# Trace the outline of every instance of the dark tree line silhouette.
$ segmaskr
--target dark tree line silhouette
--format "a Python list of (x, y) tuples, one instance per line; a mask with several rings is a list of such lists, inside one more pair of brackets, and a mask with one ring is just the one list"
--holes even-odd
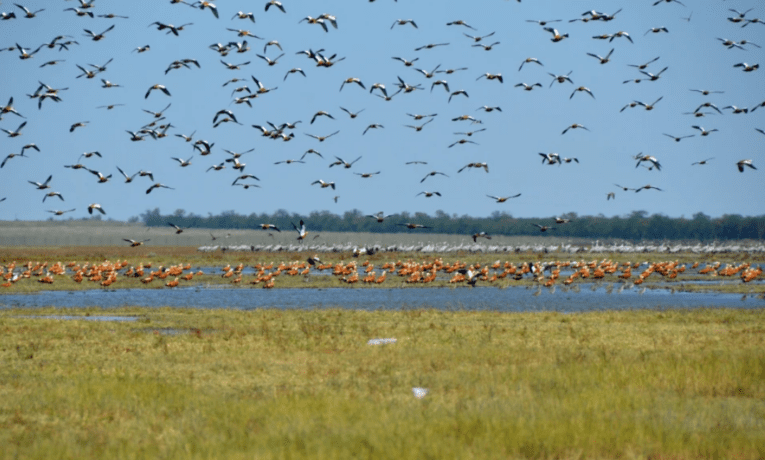
[(496, 211), (489, 217), (478, 217), (451, 215), (439, 210), (432, 216), (420, 212), (412, 214), (405, 212), (392, 216), (381, 223), (356, 209), (338, 215), (327, 211), (314, 211), (307, 215), (292, 213), (282, 209), (270, 214), (259, 214), (241, 215), (232, 210), (205, 217), (179, 209), (168, 215), (162, 215), (158, 207), (130, 220), (134, 222), (141, 221), (148, 226), (167, 226), (169, 221), (181, 227), (215, 229), (258, 229), (261, 222), (274, 224), (282, 230), (292, 231), (292, 223), (297, 223), (302, 219), (312, 231), (391, 233), (412, 232), (400, 224), (411, 222), (421, 224), (432, 228), (416, 230), (423, 233), (437, 233), (470, 235), (482, 231), (492, 235), (541, 235), (537, 224), (554, 227), (543, 234), (567, 237), (592, 238), (612, 238), (630, 240), (692, 240), (707, 241), (714, 240), (765, 239), (765, 215), (745, 217), (738, 215), (728, 215), (712, 218), (702, 213), (694, 214), (690, 219), (685, 217), (673, 218), (658, 214), (650, 215), (645, 211), (635, 211), (626, 216), (578, 216), (575, 212), (558, 216), (571, 221), (565, 224), (556, 225), (553, 217), (528, 218), (516, 218), (507, 213)]

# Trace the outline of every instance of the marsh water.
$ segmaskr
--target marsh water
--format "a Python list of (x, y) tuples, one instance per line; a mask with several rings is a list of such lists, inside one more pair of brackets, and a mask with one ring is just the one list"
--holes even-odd
[(620, 283), (592, 283), (571, 288), (484, 287), (430, 288), (365, 288), (289, 289), (285, 288), (269, 290), (204, 286), (170, 289), (139, 289), (64, 291), (44, 291), (33, 294), (10, 294), (0, 296), (0, 309), (48, 307), (98, 307), (111, 308), (127, 306), (156, 307), (173, 307), (215, 309), (223, 308), (244, 310), (262, 308), (294, 309), (335, 308), (374, 310), (431, 309), (452, 310), (484, 310), (508, 312), (536, 311), (579, 312), (610, 310), (716, 307), (765, 308), (763, 294), (753, 295), (687, 292), (665, 289), (626, 288)]

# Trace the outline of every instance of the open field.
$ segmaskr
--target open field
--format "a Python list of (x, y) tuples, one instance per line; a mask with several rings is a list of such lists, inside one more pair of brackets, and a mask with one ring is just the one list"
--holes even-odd
[[(197, 247), (205, 245), (223, 245), (228, 246), (241, 245), (296, 244), (297, 233), (291, 228), (284, 229), (280, 232), (257, 229), (244, 230), (204, 229), (184, 229), (183, 234), (177, 235), (172, 227), (148, 227), (144, 225), (118, 222), (80, 221), (42, 221), (38, 222), (16, 221), (0, 221), (0, 246), (117, 246), (125, 244), (123, 238), (138, 240), (150, 239), (146, 246), (184, 246)], [(470, 235), (428, 234), (413, 231), (408, 233), (384, 234), (368, 233), (315, 232), (309, 234), (307, 243), (332, 245), (353, 242), (361, 246), (378, 244), (384, 246), (396, 244), (414, 244), (426, 242), (441, 242), (449, 244), (473, 243)], [(591, 244), (590, 240), (574, 238), (564, 238), (542, 235), (538, 237), (524, 236), (494, 236), (492, 243), (508, 245), (537, 244)], [(486, 239), (478, 241), (486, 244)]]
[[(343, 310), (305, 311), (208, 311), (130, 308), (114, 310), (13, 310), (0, 312), (0, 458), (482, 458), (635, 458), (762, 458), (765, 454), (765, 317), (762, 311), (725, 310), (613, 312), (567, 315), (552, 313), (514, 314), (425, 311), (369, 312)], [(60, 315), (134, 315), (134, 322), (104, 322), (33, 318), (33, 316)], [(376, 346), (366, 344), (372, 338), (397, 338), (397, 343)], [(415, 386), (429, 390), (423, 399), (413, 397)]]

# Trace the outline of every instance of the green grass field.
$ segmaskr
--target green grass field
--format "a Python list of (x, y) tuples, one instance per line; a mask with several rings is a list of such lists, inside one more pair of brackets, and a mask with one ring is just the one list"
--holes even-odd
[[(428, 311), (372, 312), (343, 310), (301, 311), (229, 311), (125, 308), (114, 310), (3, 310), (0, 319), (0, 458), (412, 458), (666, 459), (707, 458), (762, 459), (765, 455), (765, 314), (756, 310), (724, 310), (610, 312), (567, 315), (553, 313), (515, 314)], [(29, 318), (38, 315), (136, 315), (136, 322), (104, 322)], [(369, 338), (397, 338), (397, 343), (379, 346), (367, 345)], [(422, 400), (413, 397), (413, 386), (430, 390)]]
[[(105, 221), (0, 221), (0, 245), (8, 247), (15, 246), (124, 246), (123, 238), (138, 240), (151, 239), (145, 246), (182, 246), (195, 247), (204, 246), (267, 245), (284, 245), (297, 244), (297, 233), (291, 228), (284, 229), (280, 232), (251, 229), (226, 230), (222, 229), (185, 229), (179, 236), (171, 226), (148, 227), (143, 224)], [(427, 234), (414, 231), (394, 234), (371, 233), (317, 232), (311, 231), (306, 245), (332, 245), (352, 243), (361, 246), (368, 245), (407, 245), (423, 243), (473, 244), (472, 238), (468, 235), (438, 234)], [(518, 245), (527, 244), (592, 244), (592, 240), (575, 238), (564, 238), (546, 235), (508, 237), (497, 235), (491, 240), (478, 240), (482, 244)]]

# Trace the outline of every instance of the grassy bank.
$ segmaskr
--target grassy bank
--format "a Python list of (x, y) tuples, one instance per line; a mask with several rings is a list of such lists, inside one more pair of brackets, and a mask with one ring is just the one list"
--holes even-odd
[[(725, 310), (612, 312), (565, 315), (552, 313), (522, 314), (424, 311), (374, 312), (339, 310), (307, 311), (211, 311), (156, 309), (123, 309), (115, 310), (14, 310), (0, 313), (0, 458), (434, 458), (763, 458), (765, 452), (765, 316), (761, 311)], [(136, 315), (137, 322), (103, 322), (29, 318), (25, 315)], [(380, 346), (366, 345), (370, 338), (396, 337), (397, 343)], [(412, 387), (425, 387), (430, 391), (422, 400), (413, 397)]]

